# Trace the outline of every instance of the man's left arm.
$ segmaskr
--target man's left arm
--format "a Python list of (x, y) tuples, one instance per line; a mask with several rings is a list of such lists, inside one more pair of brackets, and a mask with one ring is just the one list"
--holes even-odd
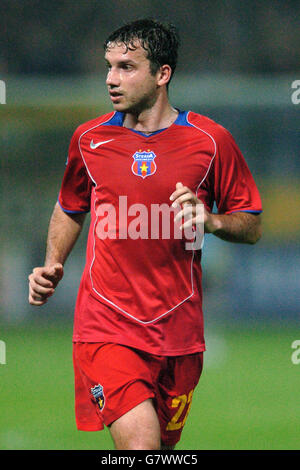
[(173, 207), (182, 207), (175, 217), (175, 223), (184, 218), (184, 222), (181, 226), (182, 229), (203, 224), (205, 233), (211, 233), (224, 240), (237, 243), (242, 243), (255, 244), (260, 238), (262, 233), (261, 228), (261, 218), (259, 214), (239, 211), (229, 214), (214, 214), (207, 211), (203, 205), (203, 211), (197, 211), (198, 206), (203, 204), (188, 187), (182, 185), (182, 183), (176, 183), (176, 189), (170, 197)]
[(204, 223), (205, 232), (212, 233), (216, 236), (222, 239), (230, 242), (254, 244), (260, 239), (262, 234), (261, 223), (261, 218), (260, 214), (249, 213), (245, 212), (237, 212), (230, 214), (206, 214), (206, 220)]

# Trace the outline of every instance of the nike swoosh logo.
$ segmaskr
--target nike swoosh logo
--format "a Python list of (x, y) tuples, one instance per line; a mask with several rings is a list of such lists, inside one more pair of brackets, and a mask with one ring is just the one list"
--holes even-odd
[(106, 143), (108, 143), (114, 140), (115, 139), (109, 139), (111, 140), (101, 141), (103, 142), (94, 143), (92, 139), (90, 143), (90, 148), (93, 149), (95, 149), (102, 145)]

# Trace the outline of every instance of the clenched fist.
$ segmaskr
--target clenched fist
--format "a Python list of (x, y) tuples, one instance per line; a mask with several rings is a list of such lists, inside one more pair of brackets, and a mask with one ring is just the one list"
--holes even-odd
[(48, 266), (34, 268), (32, 273), (28, 276), (29, 282), (29, 303), (32, 305), (39, 306), (45, 304), (50, 296), (52, 296), (58, 283), (62, 279), (63, 275), (63, 265), (57, 262), (56, 264)]

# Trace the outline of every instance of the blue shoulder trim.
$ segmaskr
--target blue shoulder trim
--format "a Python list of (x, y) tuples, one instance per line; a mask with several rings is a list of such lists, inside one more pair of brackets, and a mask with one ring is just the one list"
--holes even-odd
[(187, 119), (188, 111), (179, 111), (178, 109), (179, 113), (179, 114), (177, 118), (174, 123), (174, 124), (184, 126), (193, 127), (192, 124), (189, 123)]
[(229, 213), (243, 212), (257, 214), (259, 214), (263, 212), (262, 210), (235, 210), (237, 211), (233, 211)]
[(60, 207), (65, 213), (74, 214), (78, 214), (89, 213), (90, 211), (91, 210), (83, 211), (76, 211), (68, 210), (62, 207), (62, 204), (61, 206), (60, 202), (58, 198), (57, 201)]
[(123, 125), (124, 117), (124, 113), (116, 111), (112, 117), (107, 121), (102, 124), (102, 125), (106, 126), (110, 125), (122, 127)]
[[(105, 126), (113, 125), (114, 126), (118, 126), (122, 127), (125, 115), (124, 113), (116, 111), (112, 117), (108, 121), (103, 123), (102, 125)], [(187, 119), (188, 111), (182, 111), (178, 110), (179, 114), (174, 122), (174, 124), (183, 126), (194, 127), (189, 123)], [(152, 133), (154, 134), (166, 129), (161, 129)], [(140, 133), (144, 135), (142, 132), (136, 131), (134, 132)], [(129, 129), (132, 130), (134, 129)]]

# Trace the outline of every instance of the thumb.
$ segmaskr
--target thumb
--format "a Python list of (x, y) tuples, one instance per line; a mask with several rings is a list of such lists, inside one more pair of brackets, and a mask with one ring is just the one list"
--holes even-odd
[[(181, 189), (183, 186), (184, 185), (180, 182), (177, 182), (176, 185), (176, 190)], [(183, 202), (182, 205), (183, 206), (187, 204), (186, 202)]]
[(51, 280), (59, 282), (63, 276), (63, 266), (61, 263), (57, 263), (51, 266), (50, 266), (46, 274), (46, 277)]

